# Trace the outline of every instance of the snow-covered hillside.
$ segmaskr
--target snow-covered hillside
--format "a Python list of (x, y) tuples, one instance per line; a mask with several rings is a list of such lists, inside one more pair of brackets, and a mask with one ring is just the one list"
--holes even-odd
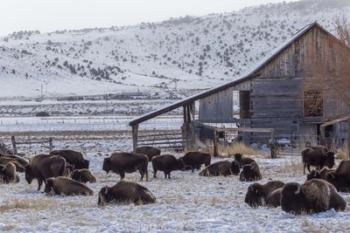
[(316, 20), (326, 28), (332, 31), (335, 17), (341, 15), (350, 15), (350, 0), (306, 0), (298, 2), (265, 5), (225, 14), (216, 14), (200, 17), (185, 17), (157, 23), (144, 23), (135, 26), (88, 29), (70, 31), (59, 31), (43, 34), (36, 31), (15, 33), (0, 39), (0, 83), (2, 87), (0, 97), (36, 97), (42, 93), (47, 96), (56, 96), (101, 94), (142, 90), (165, 95), (174, 90), (189, 90), (209, 88), (239, 77), (264, 58), (274, 48), (290, 37), (305, 25)]

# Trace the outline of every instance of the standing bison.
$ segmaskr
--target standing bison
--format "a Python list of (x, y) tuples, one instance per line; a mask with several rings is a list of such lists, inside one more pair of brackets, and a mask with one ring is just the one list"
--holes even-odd
[(38, 191), (40, 190), (43, 182), (46, 182), (46, 179), (53, 177), (62, 176), (65, 172), (66, 162), (64, 158), (57, 156), (43, 154), (33, 157), (29, 164), (25, 168), (25, 177), (26, 181), (30, 184), (31, 183), (33, 179), (37, 179), (38, 183)]
[(50, 153), (51, 155), (55, 155), (63, 157), (66, 161), (68, 163), (74, 167), (74, 169), (84, 169), (84, 168), (88, 169), (89, 167), (89, 161), (85, 159), (84, 158), (82, 153), (76, 151), (70, 150), (55, 150)]
[(328, 152), (325, 148), (319, 147), (315, 147), (313, 148), (308, 148), (302, 151), (301, 156), (302, 154), (302, 159), (304, 167), (303, 171), (305, 175), (305, 169), (307, 168), (310, 173), (310, 166), (314, 166), (319, 170), (326, 166), (330, 168), (334, 167), (335, 161), (334, 152)]
[(93, 195), (93, 191), (85, 185), (70, 178), (66, 177), (58, 177), (54, 178), (51, 178), (47, 179), (45, 188), (45, 192), (49, 194), (50, 193), (52, 193), (58, 195)]
[[(284, 186), (284, 183), (280, 181), (271, 181), (263, 185), (259, 184), (260, 183), (255, 183), (249, 186), (245, 198), (245, 203), (252, 207), (264, 206), (265, 205), (272, 207), (276, 207), (280, 205), (280, 194), (282, 190), (281, 188)], [(275, 191), (278, 190), (277, 192)]]
[(220, 161), (215, 163), (214, 163), (203, 169), (199, 174), (201, 176), (223, 176), (238, 175), (240, 171), (240, 169), (238, 163), (235, 161)]
[(318, 179), (314, 179), (307, 181), (302, 185), (295, 183), (287, 183), (282, 190), (281, 203), (282, 210), (293, 214), (312, 213), (316, 213), (326, 211), (333, 208), (337, 211), (341, 211), (345, 210), (346, 206), (346, 202), (337, 192), (334, 186), (326, 181)]
[(167, 178), (170, 179), (170, 174), (171, 172), (176, 170), (180, 170), (184, 169), (184, 165), (182, 160), (176, 159), (175, 156), (171, 155), (162, 155), (160, 156), (156, 156), (152, 158), (152, 162), (154, 178), (156, 178), (156, 174), (158, 170), (163, 171), (166, 179)]
[(125, 173), (132, 173), (136, 171), (139, 171), (141, 176), (141, 182), (146, 174), (146, 179), (148, 182), (148, 169), (147, 171), (148, 164), (148, 160), (147, 156), (143, 154), (129, 153), (113, 153), (109, 158), (105, 158), (103, 164), (103, 170), (107, 172), (112, 171), (118, 174), (119, 174), (121, 179), (124, 179), (125, 175)]
[(240, 174), (240, 181), (248, 181), (246, 182), (261, 180), (262, 178), (258, 164), (255, 161), (251, 163), (243, 166), (243, 168)]
[(109, 203), (113, 202), (123, 204), (127, 204), (134, 203), (135, 205), (155, 203), (156, 199), (153, 195), (147, 188), (136, 183), (123, 181), (121, 181), (112, 187), (107, 186), (102, 188), (99, 193), (98, 200), (98, 205), (103, 206)]
[(211, 157), (209, 154), (201, 152), (189, 152), (184, 155), (184, 156), (179, 159), (182, 160), (185, 166), (185, 167), (189, 167), (193, 173), (195, 169), (199, 170), (200, 169), (202, 164), (206, 165), (204, 166), (209, 166), (211, 162)]
[(145, 154), (148, 158), (149, 161), (152, 161), (152, 158), (161, 154), (161, 150), (157, 148), (149, 146), (141, 146), (143, 147), (138, 147), (135, 152), (141, 154)]

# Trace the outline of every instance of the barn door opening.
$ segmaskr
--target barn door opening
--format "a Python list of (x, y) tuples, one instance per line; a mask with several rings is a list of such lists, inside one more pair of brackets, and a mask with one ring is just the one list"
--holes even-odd
[(251, 118), (251, 92), (249, 91), (239, 91), (239, 111), (240, 119), (247, 119)]

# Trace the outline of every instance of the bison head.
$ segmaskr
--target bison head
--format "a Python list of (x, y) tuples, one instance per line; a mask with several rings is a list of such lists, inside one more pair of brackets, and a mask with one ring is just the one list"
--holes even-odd
[(30, 165), (27, 165), (25, 168), (25, 178), (28, 183), (28, 184), (32, 184), (31, 183), (34, 178), (32, 173), (32, 169), (31, 169)]
[(328, 166), (331, 169), (335, 164), (335, 157), (334, 152), (327, 152), (326, 155), (326, 157), (324, 165)]
[(53, 178), (50, 178), (46, 180), (46, 184), (45, 187), (44, 192), (48, 194), (52, 191), (53, 185)]
[(306, 206), (304, 193), (303, 193), (301, 185), (297, 183), (286, 183), (282, 191), (281, 198), (281, 206), (284, 211), (295, 214), (299, 214), (306, 210)]
[(307, 176), (307, 180), (316, 179), (314, 178), (318, 179), (322, 179), (321, 178), (320, 172), (316, 170), (312, 170)]
[(237, 161), (233, 161), (231, 165), (231, 170), (232, 174), (237, 175), (238, 175), (240, 171), (240, 167), (238, 162)]
[(113, 198), (111, 193), (110, 192), (111, 188), (107, 186), (106, 186), (102, 188), (99, 193), (98, 198), (98, 204), (99, 206), (103, 206), (107, 204), (106, 203), (110, 202), (112, 199)]
[(111, 162), (110, 158), (105, 158), (103, 164), (103, 170), (108, 174), (111, 169)]
[(245, 197), (245, 203), (252, 207), (256, 207), (260, 206), (265, 205), (265, 192), (263, 186), (260, 184), (256, 183), (251, 185), (248, 187), (248, 190)]

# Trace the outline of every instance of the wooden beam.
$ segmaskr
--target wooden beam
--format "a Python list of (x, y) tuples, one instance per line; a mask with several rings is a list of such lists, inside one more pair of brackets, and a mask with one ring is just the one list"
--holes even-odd
[(138, 126), (140, 125), (136, 124), (138, 125), (133, 125), (132, 127), (132, 131), (133, 147), (133, 151), (135, 152), (138, 145)]

